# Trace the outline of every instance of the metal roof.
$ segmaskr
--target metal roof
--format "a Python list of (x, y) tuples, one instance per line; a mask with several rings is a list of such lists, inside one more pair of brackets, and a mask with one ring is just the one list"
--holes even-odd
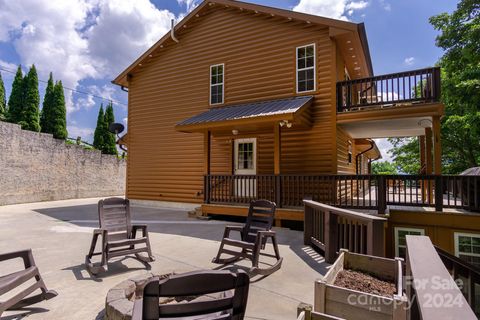
[(313, 96), (301, 96), (284, 99), (265, 101), (221, 107), (215, 107), (210, 110), (194, 116), (178, 123), (178, 126), (190, 125), (204, 123), (224, 121), (252, 118), (294, 113), (296, 112), (313, 99)]

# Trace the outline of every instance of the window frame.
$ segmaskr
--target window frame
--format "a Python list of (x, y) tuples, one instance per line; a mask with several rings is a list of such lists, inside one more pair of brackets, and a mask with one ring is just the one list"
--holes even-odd
[(475, 257), (480, 257), (480, 254), (474, 253), (473, 252), (471, 253), (460, 252), (459, 249), (459, 237), (461, 236), (480, 239), (480, 234), (472, 233), (458, 232), (454, 232), (454, 250), (455, 256), (461, 259), (460, 257), (460, 253), (463, 255)]
[[(312, 43), (308, 44), (296, 47), (295, 52), (295, 68), (296, 72), (295, 76), (296, 82), (296, 93), (299, 94), (305, 93), (314, 92), (317, 90), (317, 74), (316, 70), (317, 64), (317, 60), (316, 43)], [(313, 50), (314, 54), (313, 59), (314, 63), (313, 67), (304, 68), (300, 69), (298, 67), (298, 50), (302, 48), (306, 48), (310, 46), (313, 46)], [(312, 90), (299, 91), (299, 79), (298, 75), (299, 71), (308, 70), (313, 69), (314, 78), (313, 76), (314, 84), (314, 86)]]
[(425, 229), (421, 228), (403, 227), (394, 227), (394, 241), (395, 253), (395, 257), (400, 257), (399, 254), (399, 231), (416, 232), (420, 232), (420, 235), (424, 236), (425, 234)]
[[(213, 106), (216, 105), (221, 105), (225, 103), (225, 63), (220, 63), (218, 64), (210, 65), (209, 80), (209, 105)], [(214, 67), (219, 67), (217, 66), (222, 66), (222, 82), (220, 83), (212, 84), (212, 72)], [(216, 86), (220, 86), (221, 84), (222, 88), (222, 98), (221, 102), (213, 103), (212, 102), (212, 87)]]
[[(246, 174), (252, 174), (250, 171), (255, 171), (255, 175), (257, 171), (257, 139), (255, 138), (240, 138), (238, 139), (234, 139), (234, 171), (233, 169), (234, 174), (241, 174), (239, 175)], [(249, 169), (239, 169), (238, 166), (238, 145), (241, 143), (253, 143), (252, 162), (253, 168)]]

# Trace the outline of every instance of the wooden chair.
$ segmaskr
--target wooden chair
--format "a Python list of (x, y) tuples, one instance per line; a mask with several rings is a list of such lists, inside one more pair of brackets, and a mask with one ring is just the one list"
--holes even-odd
[[(276, 207), (275, 203), (265, 200), (257, 200), (251, 202), (246, 223), (244, 226), (226, 226), (221, 244), (217, 256), (213, 259), (213, 263), (225, 264), (233, 262), (245, 257), (253, 262), (250, 271), (253, 274), (268, 275), (280, 269), (283, 260), (280, 256), (275, 231), (271, 230), (275, 217), (275, 211)], [(259, 268), (259, 262), (260, 255), (275, 258), (277, 259), (276, 263), (267, 268)], [(268, 254), (260, 251), (265, 249), (267, 239), (271, 239), (275, 255)], [(235, 231), (240, 232), (241, 240), (230, 238), (230, 231)], [(242, 248), (240, 252), (235, 251), (225, 248), (225, 245)], [(229, 258), (221, 258), (221, 254), (227, 254), (233, 256)]]
[[(154, 320), (165, 318), (185, 319), (226, 320), (224, 319), (239, 320), (244, 319), (248, 296), (249, 284), (249, 276), (243, 271), (235, 273), (226, 270), (214, 271), (209, 271), (192, 272), (178, 275), (174, 275), (162, 280), (157, 277), (149, 281), (144, 287), (142, 298), (135, 300), (133, 311), (132, 320)], [(180, 297), (179, 303), (158, 304), (161, 297)]]
[[(0, 262), (17, 258), (23, 259), (24, 267), (26, 269), (9, 274), (0, 276), (0, 296), (12, 291), (18, 287), (23, 286), (22, 290), (4, 301), (0, 303), (0, 316), (5, 310), (12, 309), (18, 309), (44, 300), (48, 300), (58, 295), (55, 291), (47, 289), (45, 284), (34, 261), (31, 249), (1, 254), (0, 255)], [(31, 284), (26, 288), (25, 283), (34, 278), (36, 283)], [(41, 293), (28, 297), (32, 293), (37, 289), (41, 289)]]
[[(152, 254), (146, 225), (132, 225), (131, 220), (129, 200), (120, 198), (109, 198), (98, 201), (98, 209), (100, 228), (94, 230), (90, 249), (85, 262), (88, 270), (94, 275), (108, 270), (108, 260), (114, 257), (129, 255), (134, 254), (137, 259), (145, 263), (151, 262), (155, 260)], [(91, 258), (96, 255), (101, 255), (101, 259), (100, 266), (96, 266), (91, 262)], [(100, 252), (94, 252), (97, 241), (99, 236), (102, 236), (102, 248)], [(136, 236), (137, 230), (142, 230), (142, 236), (138, 238)], [(147, 258), (138, 254), (142, 252), (147, 253)], [(143, 245), (139, 248), (135, 246)]]

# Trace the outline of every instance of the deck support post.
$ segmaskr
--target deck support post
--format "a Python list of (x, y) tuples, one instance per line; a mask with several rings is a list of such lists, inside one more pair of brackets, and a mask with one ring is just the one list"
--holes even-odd
[[(281, 128), (279, 123), (275, 121), (274, 128), (274, 166), (275, 184), (275, 188), (276, 192), (275, 194), (275, 198), (276, 205), (280, 208), (282, 207), (281, 190), (281, 182), (280, 178), (281, 168)], [(281, 222), (280, 218), (275, 220), (275, 225), (279, 227), (281, 226)]]
[(426, 128), (425, 129), (425, 154), (426, 174), (429, 175), (433, 173), (432, 156), (432, 147), (433, 143), (432, 136), (432, 128), (428, 127)]
[(433, 129), (434, 151), (434, 172), (437, 176), (441, 174), (441, 143), (440, 122), (440, 117), (436, 116), (434, 117), (433, 118)]
[(205, 177), (204, 184), (204, 200), (206, 204), (210, 203), (210, 184), (211, 162), (211, 131), (206, 131), (204, 134), (204, 173)]
[[(426, 174), (426, 149), (425, 144), (426, 142), (425, 135), (423, 135), (418, 137), (420, 153), (420, 170), (419, 174)], [(427, 190), (425, 184), (426, 183), (422, 180), (420, 183), (421, 187), (421, 193), (422, 203), (425, 203), (427, 197), (426, 196)]]

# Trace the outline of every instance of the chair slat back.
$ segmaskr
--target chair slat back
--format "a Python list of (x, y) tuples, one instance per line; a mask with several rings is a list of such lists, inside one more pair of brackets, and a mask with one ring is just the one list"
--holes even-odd
[[(212, 315), (211, 319), (225, 319), (240, 320), (244, 318), (248, 295), (249, 285), (249, 277), (243, 270), (236, 274), (226, 270), (214, 271), (199, 271), (178, 275), (174, 275), (164, 280), (154, 279), (149, 282), (145, 287), (143, 293), (143, 315), (142, 319), (149, 320), (165, 318), (186, 317), (202, 315)], [(159, 305), (159, 297), (190, 297), (193, 296), (203, 296), (190, 302), (183, 302)], [(218, 297), (210, 296), (217, 293)]]
[(100, 227), (109, 231), (109, 233), (112, 233), (112, 236), (118, 239), (123, 238), (128, 238), (131, 232), (131, 226), (130, 207), (129, 200), (121, 198), (114, 197), (101, 200), (98, 203), (98, 211), (99, 217)]
[(267, 200), (253, 200), (250, 204), (247, 220), (244, 228), (242, 236), (242, 240), (248, 242), (256, 242), (257, 231), (269, 231), (272, 227), (275, 217), (276, 204)]

